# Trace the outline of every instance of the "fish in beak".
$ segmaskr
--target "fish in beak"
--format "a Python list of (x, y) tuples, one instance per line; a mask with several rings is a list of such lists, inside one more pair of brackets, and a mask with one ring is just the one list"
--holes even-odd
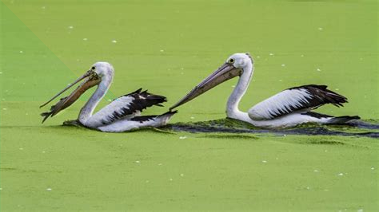
[(76, 81), (69, 85), (53, 97), (48, 101), (39, 107), (41, 108), (45, 106), (55, 99), (67, 90), (74, 86), (76, 84), (83, 80), (85, 80), (68, 96), (63, 98), (56, 104), (52, 106), (49, 112), (41, 113), (43, 114), (40, 115), (44, 117), (42, 123), (46, 121), (47, 118), (52, 117), (57, 114), (61, 111), (67, 108), (71, 105), (86, 91), (94, 86), (99, 84), (101, 80), (99, 76), (96, 73), (96, 72), (91, 69), (91, 70), (87, 71), (84, 75), (77, 79)]
[(180, 101), (170, 108), (170, 111), (179, 106), (186, 103), (199, 96), (207, 91), (224, 82), (237, 76), (241, 76), (242, 72), (242, 69), (234, 67), (232, 63), (226, 62), (219, 68), (213, 73), (204, 80), (193, 89), (182, 99)]

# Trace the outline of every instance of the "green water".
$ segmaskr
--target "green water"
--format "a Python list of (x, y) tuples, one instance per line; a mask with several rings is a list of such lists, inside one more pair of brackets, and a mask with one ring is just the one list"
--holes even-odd
[[(250, 52), (255, 59), (255, 71), (253, 81), (241, 104), (241, 110), (247, 110), (256, 103), (286, 88), (304, 84), (328, 84), (330, 89), (349, 97), (349, 102), (343, 109), (325, 105), (317, 111), (332, 115), (358, 115), (365, 119), (379, 120), (378, 23), (378, 2), (369, 0), (331, 1), (249, 1), (245, 0), (225, 1), (183, 1), (177, 0), (143, 1), (81, 1), (1, 0), (0, 105), (0, 211), (262, 211), (375, 211), (379, 209), (378, 191), (379, 147), (377, 139), (360, 137), (252, 134), (168, 132), (164, 130), (147, 130), (130, 133), (110, 134), (79, 128), (59, 126), (66, 120), (75, 119), (88, 94), (67, 110), (42, 125), (38, 106), (85, 71), (96, 61), (109, 61), (115, 68), (116, 76), (106, 100), (128, 93), (142, 87), (155, 93), (167, 96), (169, 100), (166, 106), (171, 106), (206, 76), (219, 66), (231, 54), (237, 52)], [(226, 100), (237, 80), (231, 80), (181, 107), (170, 123), (197, 122), (224, 118)], [(165, 113), (167, 108), (151, 108), (147, 114)], [(103, 101), (100, 108), (109, 102)]]

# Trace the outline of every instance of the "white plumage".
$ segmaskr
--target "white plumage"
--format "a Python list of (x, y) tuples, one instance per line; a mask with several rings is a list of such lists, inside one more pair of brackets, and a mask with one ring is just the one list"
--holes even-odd
[(251, 108), (248, 112), (250, 118), (254, 120), (269, 120), (274, 118), (280, 116), (291, 113), (299, 109), (304, 109), (304, 106), (308, 104), (312, 96), (306, 89), (294, 89), (292, 90), (285, 90), (259, 103)]
[[(128, 109), (132, 101), (136, 99), (130, 96), (123, 96), (113, 101), (109, 104), (100, 110), (95, 114), (91, 117), (90, 121), (88, 121), (87, 125), (93, 128), (99, 127), (108, 124), (113, 123), (114, 119), (113, 113), (122, 113), (123, 109), (126, 108)], [(125, 114), (124, 119), (129, 119), (135, 116), (135, 114), (141, 111), (136, 111), (133, 113), (129, 114)]]
[(106, 132), (121, 132), (133, 130), (145, 127), (157, 127), (162, 126), (162, 122), (164, 124), (168, 122), (172, 115), (169, 111), (168, 113), (158, 116), (145, 117), (147, 118), (145, 119), (135, 119), (131, 118), (121, 119), (114, 122), (108, 125), (106, 125), (98, 127), (99, 130)]

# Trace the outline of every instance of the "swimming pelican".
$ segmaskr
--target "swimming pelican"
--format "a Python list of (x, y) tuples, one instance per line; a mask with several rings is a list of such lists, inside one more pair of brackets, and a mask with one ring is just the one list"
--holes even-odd
[(239, 76), (239, 81), (228, 100), (226, 109), (227, 117), (247, 122), (257, 127), (272, 128), (292, 127), (304, 123), (337, 124), (343, 124), (355, 119), (359, 119), (359, 116), (347, 116), (335, 117), (310, 111), (326, 104), (332, 104), (338, 107), (347, 102), (347, 98), (341, 95), (327, 89), (326, 85), (306, 85), (287, 89), (259, 103), (251, 108), (248, 113), (242, 112), (238, 109), (239, 103), (246, 91), (252, 78), (254, 70), (253, 61), (252, 57), (247, 53), (236, 53), (229, 57), (223, 65), (198, 85), (181, 100), (169, 109), (171, 110), (187, 102), (204, 93), (214, 87), (232, 78)]
[(42, 122), (46, 121), (47, 118), (52, 117), (72, 104), (87, 90), (92, 87), (97, 85), (98, 86), (96, 90), (82, 109), (79, 114), (78, 121), (86, 127), (106, 132), (122, 132), (137, 129), (144, 127), (158, 127), (166, 124), (175, 112), (168, 112), (164, 114), (156, 116), (140, 116), (140, 113), (145, 109), (154, 105), (161, 106), (161, 103), (166, 102), (166, 97), (152, 94), (141, 89), (113, 100), (110, 104), (93, 114), (95, 109), (108, 90), (112, 82), (114, 74), (114, 69), (111, 64), (104, 62), (96, 62), (86, 73), (64, 89), (47, 102), (39, 107), (45, 106), (61, 94), (79, 82), (84, 80), (69, 96), (61, 99), (58, 103), (51, 107), (50, 111), (41, 114), (44, 118)]

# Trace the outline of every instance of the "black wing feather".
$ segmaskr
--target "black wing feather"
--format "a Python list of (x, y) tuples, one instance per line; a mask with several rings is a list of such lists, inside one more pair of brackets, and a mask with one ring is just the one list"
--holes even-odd
[[(290, 88), (283, 91), (256, 105), (249, 110), (249, 115), (252, 119), (257, 120), (267, 120), (279, 117), (295, 112), (305, 112), (310, 110), (315, 109), (325, 104), (332, 104), (335, 106), (339, 107), (343, 106), (343, 103), (348, 103), (347, 98), (328, 89), (326, 85), (319, 85), (309, 84), (311, 85), (306, 85), (295, 87)], [(294, 100), (294, 96), (291, 96), (291, 91), (296, 91), (297, 90), (302, 92), (305, 94), (300, 98)], [(290, 101), (279, 102), (283, 101), (283, 98), (287, 98)], [(293, 92), (293, 95), (299, 95), (297, 92)], [(285, 95), (289, 95), (288, 97)]]
[(157, 115), (145, 116), (138, 116), (134, 117), (131, 119), (129, 120), (138, 122), (142, 123), (146, 121), (154, 120), (156, 118), (167, 115), (172, 115), (178, 112), (176, 111), (169, 111), (161, 115)]
[(343, 103), (348, 103), (348, 102), (347, 98), (339, 94), (328, 89), (326, 85), (317, 85), (312, 84), (308, 85), (305, 85), (297, 87), (290, 88), (287, 90), (300, 89), (305, 89), (311, 94), (313, 98), (312, 99), (308, 99), (309, 101), (308, 105), (305, 105), (305, 107), (311, 108), (323, 105), (324, 104), (332, 104), (335, 106), (339, 107), (343, 107)]
[[(163, 106), (160, 104), (167, 101), (166, 97), (149, 93), (147, 90), (143, 91), (142, 92), (142, 88), (139, 89), (133, 92), (123, 96), (124, 97), (131, 97), (133, 100), (127, 105), (117, 110), (112, 113), (111, 117), (107, 117), (107, 119), (103, 120), (102, 124), (108, 124), (120, 119), (121, 119), (126, 116), (131, 115), (137, 112), (141, 112), (145, 109), (152, 106), (156, 105), (157, 106)], [(115, 101), (118, 99), (114, 100)]]
[[(348, 103), (347, 98), (343, 96), (328, 89), (326, 85), (321, 85), (309, 84), (311, 85), (306, 85), (295, 87), (293, 87), (286, 90), (304, 89), (309, 93), (311, 94), (311, 98), (306, 98), (308, 102), (300, 102), (302, 103), (301, 107), (288, 106), (290, 107), (290, 111), (293, 112), (305, 110), (310, 109), (315, 109), (325, 104), (331, 104), (337, 107), (343, 107), (343, 103)], [(279, 109), (280, 113), (278, 114), (272, 114), (275, 118), (281, 116), (288, 114), (288, 112)]]

